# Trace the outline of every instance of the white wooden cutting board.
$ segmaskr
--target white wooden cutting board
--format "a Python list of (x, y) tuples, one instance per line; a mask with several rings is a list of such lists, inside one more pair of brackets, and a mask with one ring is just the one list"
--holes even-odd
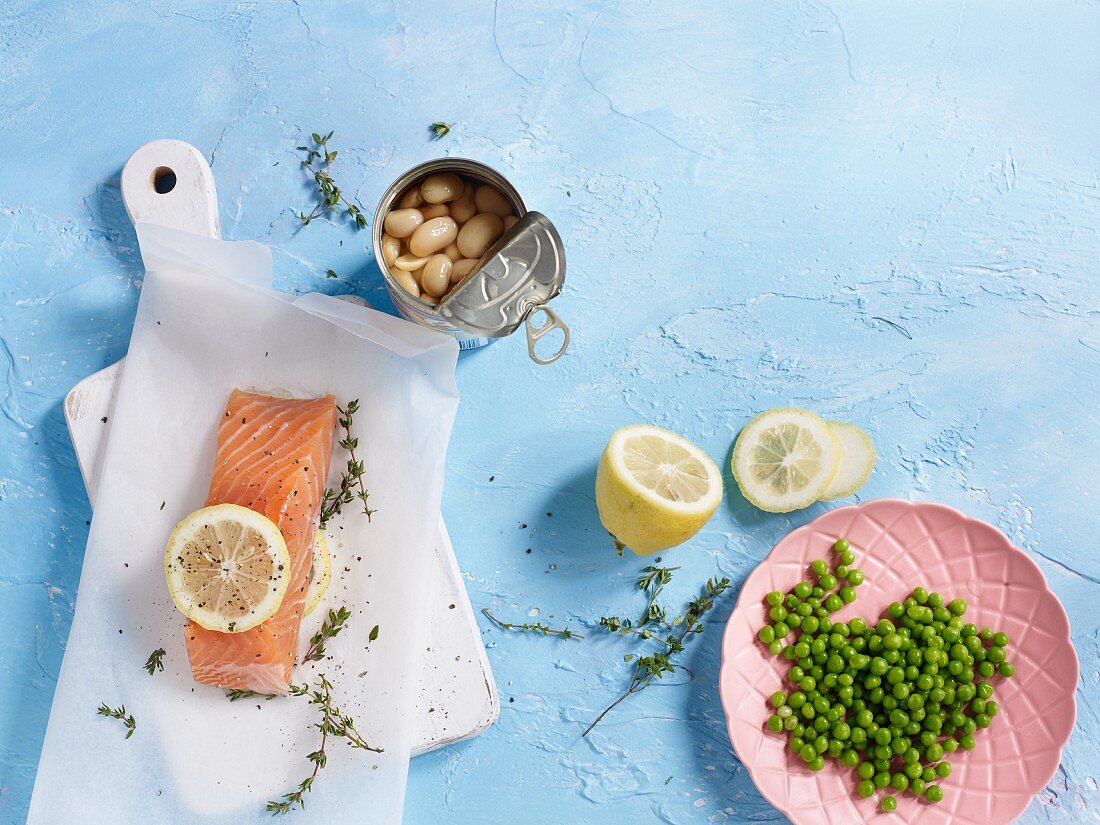
[[(428, 642), (425, 654), (413, 755), (423, 753), (480, 733), (495, 722), (499, 714), (499, 698), (478, 627), (444, 523), (441, 518), (437, 535), (429, 601)], [(220, 237), (216, 192), (212, 172), (203, 156), (195, 147), (180, 141), (158, 139), (138, 149), (123, 168), (120, 191), (132, 222), (155, 223), (211, 237)], [(81, 381), (66, 395), (65, 416), (86, 486), (93, 506), (119, 379), (124, 362), (119, 362)]]

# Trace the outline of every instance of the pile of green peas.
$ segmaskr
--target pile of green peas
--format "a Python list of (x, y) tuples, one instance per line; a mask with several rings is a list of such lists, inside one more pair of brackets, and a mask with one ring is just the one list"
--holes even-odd
[(946, 600), (942, 595), (917, 586), (903, 602), (893, 602), (878, 622), (857, 618), (835, 623), (829, 617), (853, 601), (864, 578), (848, 540), (840, 537), (834, 544), (835, 566), (820, 558), (809, 565), (817, 584), (802, 580), (788, 593), (770, 592), (765, 599), (770, 622), (759, 630), (758, 640), (791, 663), (787, 676), (792, 690), (775, 692), (769, 700), (774, 712), (765, 723), (771, 732), (787, 734), (789, 747), (812, 771), (822, 770), (830, 757), (858, 774), (857, 792), (866, 799), (886, 790), (878, 805), (885, 812), (897, 810), (897, 798), (890, 792), (909, 793), (935, 804), (944, 799), (940, 781), (951, 775), (950, 753), (974, 749), (976, 732), (989, 726), (1000, 709), (994, 698), (993, 676), (1012, 677), (1015, 667), (1007, 660), (1008, 635), (963, 621), (968, 605), (963, 599)]

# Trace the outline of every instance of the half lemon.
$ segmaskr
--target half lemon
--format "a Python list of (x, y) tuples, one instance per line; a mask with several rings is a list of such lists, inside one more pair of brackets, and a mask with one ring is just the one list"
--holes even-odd
[(732, 473), (745, 498), (759, 508), (769, 512), (781, 513), (807, 507), (823, 496), (837, 472), (841, 456), (841, 444), (830, 425), (813, 412), (795, 408), (777, 408), (761, 412), (743, 428), (735, 443), (731, 463)]
[(620, 429), (611, 436), (598, 465), (596, 480), (596, 501), (603, 526), (622, 544), (641, 555), (647, 555), (682, 543), (696, 534), (708, 521), (722, 498), (722, 479), (717, 466), (700, 448), (675, 433), (654, 426), (639, 424)]
[(281, 604), (289, 586), (290, 559), (283, 535), (276, 524), (261, 514), (240, 505), (220, 504), (194, 511), (178, 523), (169, 538), (165, 554), (165, 569), (168, 588), (175, 605), (187, 617), (206, 629), (224, 633), (240, 633), (254, 628), (273, 616)]

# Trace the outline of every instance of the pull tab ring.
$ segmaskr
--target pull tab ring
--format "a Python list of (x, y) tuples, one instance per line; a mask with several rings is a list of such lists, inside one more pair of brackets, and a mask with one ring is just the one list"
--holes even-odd
[[(525, 318), (529, 356), (536, 363), (540, 365), (548, 365), (558, 360), (565, 352), (568, 347), (570, 339), (570, 329), (551, 308), (545, 305), (538, 305)], [(536, 345), (539, 339), (554, 329), (560, 329), (564, 334), (564, 339), (560, 348), (552, 355), (547, 358), (540, 357), (536, 352)], [(538, 313), (545, 314), (545, 322), (536, 326), (533, 322), (533, 318)]]

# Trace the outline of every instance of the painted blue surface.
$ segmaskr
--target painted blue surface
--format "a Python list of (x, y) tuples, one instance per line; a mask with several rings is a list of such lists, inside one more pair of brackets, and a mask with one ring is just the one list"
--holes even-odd
[[(336, 177), (368, 210), (401, 170), (442, 153), (475, 157), (505, 171), (531, 205), (554, 219), (569, 247), (569, 284), (555, 306), (574, 328), (573, 350), (554, 368), (532, 366), (518, 338), (463, 357), (458, 370), (462, 394), (443, 507), (475, 607), (578, 626), (638, 605), (631, 584), (643, 562), (613, 554), (593, 508), (594, 461), (612, 429), (643, 419), (678, 430), (724, 461), (736, 431), (758, 409), (793, 402), (869, 428), (882, 458), (861, 498), (896, 496), (943, 501), (997, 525), (1037, 560), (1069, 611), (1082, 666), (1078, 725), (1058, 773), (1020, 821), (1096, 822), (1100, 724), (1100, 557), (1096, 549), (1100, 382), (1100, 99), (1100, 7), (1093, 3), (715, 4), (580, 2), (567, 11), (541, 0), (464, 3), (246, 3), (13, 0), (0, 9), (0, 634), (0, 823), (23, 821), (72, 611), (90, 512), (62, 417), (62, 397), (76, 381), (122, 356), (142, 279), (135, 238), (119, 200), (118, 170), (133, 149), (154, 137), (181, 137), (207, 152), (218, 184), (224, 237), (262, 240), (274, 249), (279, 284), (291, 291), (355, 292), (388, 307), (365, 233), (322, 222), (300, 231), (293, 216), (310, 198), (293, 149), (310, 131), (335, 129)], [(686, 657), (695, 681), (653, 689), (625, 704), (585, 741), (579, 731), (625, 684), (624, 642), (591, 628), (584, 643), (484, 632), (504, 703), (500, 721), (488, 734), (413, 762), (408, 822), (737, 822), (782, 819), (757, 793), (729, 748), (714, 681), (728, 597)], [(782, 535), (823, 510), (766, 516), (732, 493), (706, 530), (666, 559), (683, 567), (668, 593), (678, 601), (716, 571), (740, 581)], [(429, 142), (426, 126), (437, 119), (457, 123), (444, 142)]]

